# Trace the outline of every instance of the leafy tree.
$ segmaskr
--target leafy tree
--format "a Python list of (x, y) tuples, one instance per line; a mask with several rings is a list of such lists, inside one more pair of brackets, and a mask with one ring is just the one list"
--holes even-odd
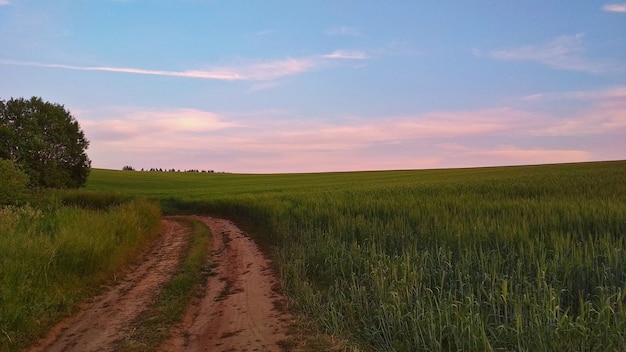
[(16, 167), (12, 161), (0, 159), (0, 178), (3, 182), (0, 182), (0, 205), (17, 205), (27, 200), (28, 194), (28, 176)]
[(31, 185), (36, 187), (53, 188), (77, 188), (85, 185), (90, 170), (91, 162), (85, 152), (89, 143), (85, 137), (78, 123), (62, 105), (45, 102), (40, 98), (33, 97), (28, 100), (22, 98), (5, 101), (0, 100), (0, 159), (9, 159), (28, 175)]

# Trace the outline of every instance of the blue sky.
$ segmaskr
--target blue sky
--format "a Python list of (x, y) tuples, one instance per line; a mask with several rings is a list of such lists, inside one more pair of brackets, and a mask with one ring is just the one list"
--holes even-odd
[(601, 1), (322, 1), (80, 0), (54, 1), (0, 0), (0, 99), (37, 96), (64, 105), (79, 122), (91, 144), (88, 152), (94, 167), (118, 169), (126, 165), (142, 168), (212, 169), (218, 171), (256, 173), (437, 168), (550, 163), (626, 159), (626, 3)]

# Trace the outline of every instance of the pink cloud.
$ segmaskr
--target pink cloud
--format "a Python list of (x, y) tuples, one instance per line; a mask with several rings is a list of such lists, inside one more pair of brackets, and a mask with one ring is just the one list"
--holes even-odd
[[(219, 114), (192, 109), (181, 109), (158, 111), (154, 110), (126, 109), (114, 109), (110, 114), (119, 116), (111, 119), (89, 119), (81, 120), (80, 124), (87, 136), (109, 146), (119, 144), (120, 146), (139, 147), (144, 145), (151, 148), (157, 145), (174, 148), (184, 145), (181, 141), (192, 135), (204, 134), (219, 130), (235, 127), (234, 123), (224, 121)], [(83, 111), (82, 114), (89, 115), (88, 111)]]
[[(592, 92), (561, 93), (561, 99), (575, 99), (587, 101), (589, 106), (570, 116), (557, 116), (544, 112), (507, 108), (482, 109), (469, 111), (427, 113), (408, 116), (394, 116), (377, 119), (353, 117), (331, 121), (313, 121), (294, 117), (287, 111), (261, 111), (244, 114), (219, 113), (192, 109), (159, 110), (147, 109), (117, 109), (106, 114), (115, 118), (98, 118), (88, 111), (81, 111), (77, 117), (91, 142), (89, 153), (96, 167), (118, 168), (129, 163), (135, 167), (202, 168), (207, 165), (216, 170), (236, 172), (298, 172), (340, 170), (397, 169), (527, 164), (597, 160), (620, 158), (620, 152), (615, 150), (615, 141), (626, 134), (626, 99), (621, 99), (626, 92), (624, 86)], [(582, 141), (565, 146), (536, 144), (554, 137)], [(502, 140), (510, 140), (511, 145), (502, 145)], [(612, 146), (602, 141), (612, 139)]]
[(542, 149), (523, 149), (512, 146), (501, 146), (494, 150), (481, 150), (473, 151), (469, 154), (486, 161), (487, 166), (491, 162), (495, 165), (500, 164), (504, 161), (511, 165), (530, 164), (558, 163), (571, 162), (581, 162), (591, 160), (592, 153), (581, 150)]
[(443, 143), (435, 146), (439, 151), (438, 154), (443, 155), (442, 160), (445, 167), (464, 167), (485, 166), (508, 165), (520, 165), (573, 162), (581, 162), (593, 160), (593, 153), (584, 150), (576, 149), (567, 149), (529, 148), (519, 147), (511, 145), (494, 145), (488, 148), (473, 146), (470, 144), (448, 143)]
[(342, 59), (363, 60), (368, 58), (368, 55), (363, 52), (357, 51), (341, 50), (337, 50), (330, 54), (323, 55), (324, 58), (333, 59)]
[(622, 86), (618, 86), (595, 91), (578, 91), (572, 92), (534, 95), (530, 101), (564, 101), (564, 105), (569, 100), (584, 102), (591, 106), (579, 112), (578, 115), (568, 118), (550, 119), (550, 123), (545, 123), (537, 127), (532, 133), (539, 135), (560, 136), (585, 135), (597, 135), (611, 133), (626, 133), (626, 87)]
[(626, 4), (622, 3), (623, 4), (608, 4), (603, 6), (602, 8), (604, 11), (611, 12), (622, 13), (626, 13)]

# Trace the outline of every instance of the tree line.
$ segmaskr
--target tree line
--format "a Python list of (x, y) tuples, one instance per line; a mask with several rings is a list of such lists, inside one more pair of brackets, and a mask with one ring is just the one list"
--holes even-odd
[[(148, 170), (142, 168), (138, 171), (159, 172), (179, 172), (200, 173), (215, 173), (215, 171), (213, 170), (209, 170), (189, 169), (183, 170), (171, 168), (172, 169), (155, 168), (151, 168)], [(137, 171), (135, 168), (129, 165), (127, 165), (122, 168), (122, 170), (127, 171)]]

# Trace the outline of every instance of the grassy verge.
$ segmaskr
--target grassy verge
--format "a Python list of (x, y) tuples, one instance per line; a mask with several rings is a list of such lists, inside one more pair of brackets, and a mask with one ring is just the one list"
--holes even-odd
[(71, 206), (63, 206), (53, 202), (41, 208), (28, 207), (0, 207), (0, 350), (14, 351), (24, 346), (45, 332), (59, 319), (72, 313), (79, 302), (96, 290), (101, 284), (133, 259), (157, 232), (160, 209), (156, 203), (140, 199), (135, 199), (98, 211)]
[(206, 259), (210, 238), (210, 229), (199, 220), (188, 217), (172, 217), (177, 221), (182, 222), (191, 229), (191, 237), (188, 246), (184, 252), (182, 263), (174, 276), (162, 289), (155, 301), (154, 305), (150, 307), (140, 316), (133, 332), (117, 349), (117, 351), (154, 351), (167, 337), (172, 327), (180, 322), (194, 294), (202, 294), (202, 288), (211, 272), (211, 265), (206, 263)]

